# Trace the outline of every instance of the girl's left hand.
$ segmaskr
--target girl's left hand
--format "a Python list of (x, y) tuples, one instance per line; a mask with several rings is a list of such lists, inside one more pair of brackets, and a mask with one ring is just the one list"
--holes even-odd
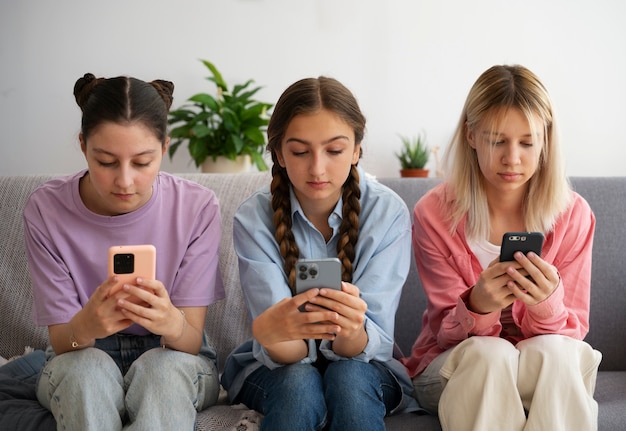
[[(138, 277), (137, 282), (137, 286), (128, 284), (123, 286), (121, 291), (131, 296), (119, 297), (117, 301), (118, 306), (124, 315), (135, 323), (150, 331), (151, 333), (160, 335), (168, 339), (176, 339), (181, 332), (180, 324), (173, 324), (172, 322), (180, 322), (180, 311), (172, 304), (168, 293), (163, 284), (157, 280), (146, 280)], [(136, 301), (128, 299), (132, 297), (138, 299)]]
[(350, 283), (342, 282), (342, 291), (326, 288), (321, 288), (319, 295), (311, 298), (306, 306), (306, 311), (319, 311), (324, 309), (329, 309), (338, 313), (339, 318), (332, 323), (339, 325), (340, 331), (336, 333), (336, 338), (333, 343), (333, 349), (336, 353), (346, 357), (350, 357), (355, 356), (363, 351), (367, 342), (367, 334), (364, 327), (367, 304), (364, 300), (360, 298), (360, 292), (358, 287)]
[(556, 268), (542, 259), (535, 252), (530, 252), (526, 255), (520, 252), (516, 252), (513, 257), (523, 268), (518, 270), (511, 266), (507, 267), (506, 272), (512, 278), (507, 285), (516, 298), (528, 305), (534, 305), (543, 301), (551, 295), (559, 284), (560, 277)]

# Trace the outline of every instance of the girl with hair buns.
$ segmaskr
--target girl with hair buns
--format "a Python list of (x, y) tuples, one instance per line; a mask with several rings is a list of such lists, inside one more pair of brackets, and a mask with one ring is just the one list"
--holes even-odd
[[(405, 203), (388, 188), (367, 177), (358, 165), (366, 121), (350, 91), (335, 79), (320, 77), (300, 80), (291, 85), (278, 100), (268, 127), (268, 146), (273, 162), (271, 184), (255, 193), (238, 208), (234, 221), (234, 246), (238, 255), (241, 284), (251, 317), (253, 339), (242, 345), (229, 357), (222, 380), (232, 402), (243, 403), (265, 415), (260, 427), (264, 430), (319, 430), (326, 426), (329, 430), (384, 430), (384, 416), (402, 409), (411, 401), (412, 384), (401, 364), (393, 358), (395, 313), (410, 264), (410, 218)], [(299, 294), (295, 293), (295, 264), (298, 258), (324, 258), (337, 257), (342, 263), (343, 280), (340, 292), (323, 286)]]
[[(470, 90), (452, 141), (446, 153), (448, 179), (422, 197), (414, 209), (413, 248), (420, 277), (428, 299), (421, 332), (413, 346), (411, 357), (403, 360), (413, 380), (417, 399), (422, 407), (439, 416), (443, 430), (552, 430), (596, 430), (598, 408), (593, 396), (601, 354), (582, 341), (589, 329), (590, 282), (595, 218), (587, 202), (571, 189), (564, 171), (556, 120), (548, 92), (538, 78), (524, 66), (492, 66), (481, 75)], [(545, 235), (542, 254), (516, 252), (512, 261), (499, 262), (500, 248), (505, 232), (539, 231)]]
[[(194, 429), (196, 412), (216, 402), (219, 390), (215, 350), (207, 344), (203, 329), (208, 305), (224, 297), (217, 255), (221, 229), (220, 212), (215, 194), (204, 187), (159, 171), (168, 146), (167, 121), (174, 85), (167, 81), (145, 82), (131, 77), (97, 78), (87, 73), (75, 83), (74, 95), (82, 111), (80, 145), (87, 162), (87, 169), (71, 175), (50, 180), (32, 193), (24, 210), (25, 239), (33, 286), (34, 316), (36, 324), (48, 327), (51, 346), (47, 351), (47, 361), (38, 381), (37, 395), (40, 402), (53, 413), (59, 430)], [(113, 245), (154, 244), (157, 253), (156, 280), (137, 278), (136, 282), (119, 286), (117, 276), (107, 277), (107, 250)]]

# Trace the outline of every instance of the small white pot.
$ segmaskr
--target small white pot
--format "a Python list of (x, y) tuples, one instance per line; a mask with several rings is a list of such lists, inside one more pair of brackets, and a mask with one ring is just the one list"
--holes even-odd
[(212, 156), (209, 156), (201, 166), (201, 173), (241, 173), (250, 171), (251, 165), (251, 157), (248, 155), (239, 155), (234, 161), (222, 156), (218, 156), (216, 160), (213, 160)]

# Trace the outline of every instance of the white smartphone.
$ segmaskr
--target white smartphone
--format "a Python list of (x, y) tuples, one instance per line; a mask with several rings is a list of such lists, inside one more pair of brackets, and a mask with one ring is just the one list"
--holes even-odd
[(152, 280), (156, 278), (156, 248), (152, 245), (147, 244), (145, 245), (122, 245), (110, 247), (108, 254), (108, 276), (116, 275), (119, 279), (119, 283), (111, 289), (109, 295), (113, 294), (122, 288), (123, 284), (135, 284), (137, 276)]
[(526, 254), (531, 251), (532, 251), (541, 257), (541, 253), (544, 240), (544, 235), (540, 232), (506, 232), (503, 236), (499, 262), (514, 261), (513, 253), (520, 251)]
[(341, 264), (338, 258), (325, 258), (321, 259), (301, 259), (296, 262), (296, 289), (297, 295), (312, 288), (328, 288), (341, 290)]

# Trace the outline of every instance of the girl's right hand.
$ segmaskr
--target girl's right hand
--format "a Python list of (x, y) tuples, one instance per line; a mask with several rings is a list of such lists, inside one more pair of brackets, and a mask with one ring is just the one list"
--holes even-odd
[(118, 282), (116, 277), (111, 277), (97, 287), (84, 308), (77, 312), (68, 323), (49, 326), (50, 342), (56, 354), (93, 346), (97, 338), (104, 338), (120, 331), (130, 326), (133, 322), (126, 318), (117, 306), (117, 295), (110, 296), (110, 291)]
[(335, 340), (335, 335), (341, 328), (335, 323), (339, 318), (338, 313), (328, 310), (306, 312), (300, 311), (300, 307), (319, 294), (319, 289), (311, 289), (293, 297), (284, 299), (264, 311), (252, 322), (252, 332), (254, 337), (268, 352), (274, 361), (287, 364), (296, 362), (308, 355), (308, 345), (302, 340), (313, 339), (322, 339)]
[[(72, 325), (76, 332), (86, 332), (86, 336), (90, 338), (104, 338), (129, 327), (133, 322), (124, 315), (117, 305), (118, 295), (129, 296), (122, 292), (110, 296), (110, 290), (119, 283), (117, 277), (113, 276), (104, 281), (94, 292), (83, 309), (76, 314), (72, 320)], [(79, 322), (73, 322), (76, 318)]]
[(506, 269), (512, 265), (519, 269), (521, 265), (508, 262), (501, 262), (493, 261), (480, 275), (479, 279), (471, 289), (468, 300), (467, 306), (470, 311), (481, 314), (485, 314), (504, 309), (514, 302), (516, 298), (507, 284), (512, 278), (506, 273)]

